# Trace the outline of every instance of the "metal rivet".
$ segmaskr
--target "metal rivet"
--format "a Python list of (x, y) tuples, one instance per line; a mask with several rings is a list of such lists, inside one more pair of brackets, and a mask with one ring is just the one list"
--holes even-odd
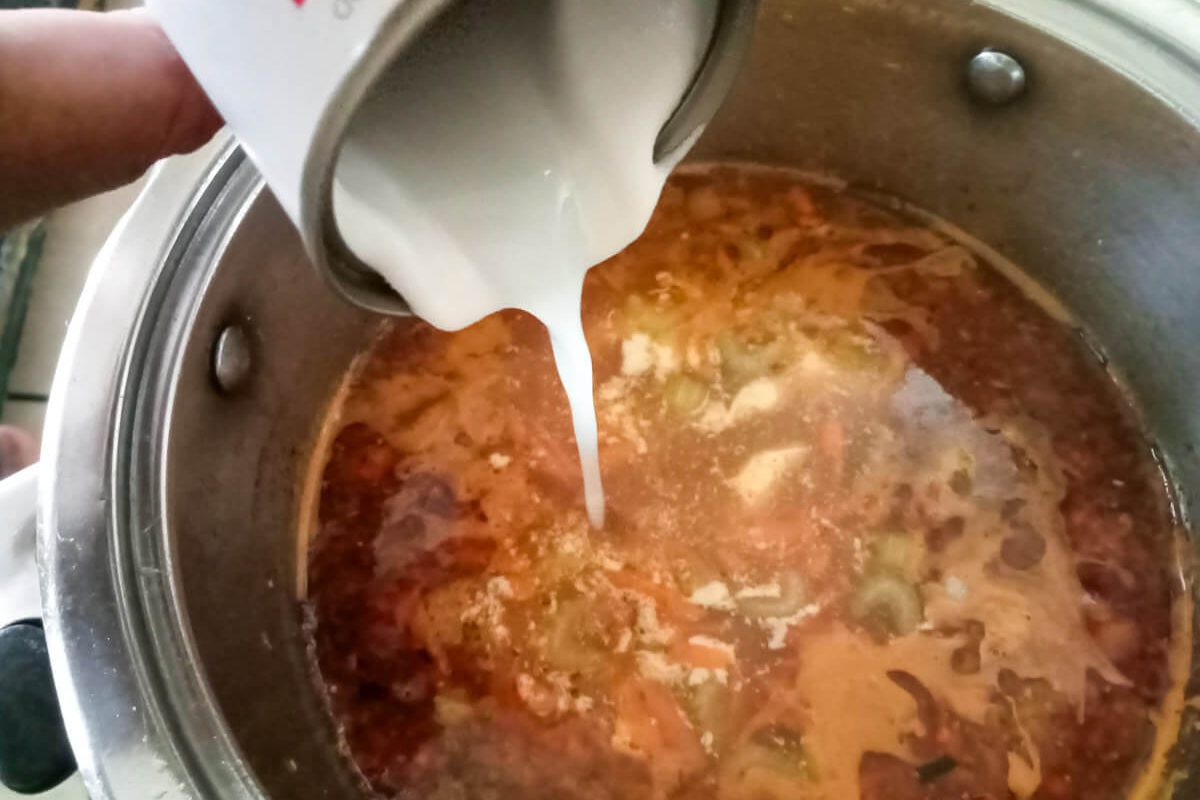
[(988, 49), (979, 53), (971, 59), (967, 72), (968, 85), (973, 96), (980, 100), (995, 105), (1003, 105), (1013, 102), (1024, 92), (1026, 85), (1026, 73), (1021, 64), (1013, 57), (1003, 52)]
[(244, 329), (238, 325), (230, 325), (222, 330), (217, 337), (213, 351), (212, 367), (213, 377), (218, 387), (225, 393), (234, 393), (243, 387), (251, 376), (252, 362), (250, 341)]

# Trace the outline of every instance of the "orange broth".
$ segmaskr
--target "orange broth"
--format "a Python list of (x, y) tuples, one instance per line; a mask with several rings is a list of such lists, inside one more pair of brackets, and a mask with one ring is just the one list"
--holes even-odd
[(650, 798), (929, 800), (1122, 797), (1138, 774), (1155, 736), (1154, 715), (1171, 687), (1172, 605), (1180, 595), (1176, 525), (1162, 475), (1125, 399), (1073, 328), (1048, 314), (969, 249), (921, 223), (784, 171), (716, 166), (675, 175), (642, 239), (589, 274), (583, 319), (594, 357), (608, 521), (601, 531), (587, 526), (569, 415), (543, 329), (525, 314), (504, 312), (452, 335), (413, 319), (390, 325), (351, 377), (325, 464), (308, 576), (317, 657), (335, 719), (358, 768), (376, 791), (399, 798)]

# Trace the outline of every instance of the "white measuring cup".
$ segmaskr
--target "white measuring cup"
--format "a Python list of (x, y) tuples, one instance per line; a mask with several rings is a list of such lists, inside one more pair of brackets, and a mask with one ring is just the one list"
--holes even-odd
[[(451, 0), (146, 0), (148, 6), (249, 155), (300, 234), (316, 269), (348, 300), (373, 310), (393, 314), (409, 313), (408, 304), (346, 245), (334, 215), (333, 188), (338, 159), (358, 108), (379, 79), (407, 46), (416, 41), (438, 15), (455, 3)], [(711, 8), (707, 50), (673, 114), (665, 119), (654, 149), (655, 163), (672, 166), (714, 113), (731, 85), (749, 41), (758, 0), (694, 0)]]

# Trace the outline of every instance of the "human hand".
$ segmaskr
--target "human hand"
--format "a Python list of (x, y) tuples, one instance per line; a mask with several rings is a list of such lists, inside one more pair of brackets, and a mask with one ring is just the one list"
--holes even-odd
[(222, 122), (161, 29), (141, 10), (104, 13), (57, 10), (0, 11), (0, 231), (55, 207), (132, 181), (160, 158), (193, 150), (212, 138)]

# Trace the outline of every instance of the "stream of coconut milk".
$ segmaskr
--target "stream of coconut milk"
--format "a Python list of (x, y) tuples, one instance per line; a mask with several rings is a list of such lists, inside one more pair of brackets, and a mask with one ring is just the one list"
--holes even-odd
[(671, 166), (653, 163), (654, 141), (696, 74), (713, 31), (716, 3), (702, 0), (477, 0), (452, 7), (393, 65), (353, 120), (335, 175), (334, 196), (337, 223), (348, 245), (362, 260), (380, 272), (421, 317), (443, 330), (457, 330), (503, 308), (518, 308), (533, 314), (547, 326), (558, 371), (570, 405), (582, 468), (586, 507), (593, 526), (602, 527), (604, 513), (591, 359), (581, 322), (581, 294), (585, 271), (623, 249), (644, 231)]

